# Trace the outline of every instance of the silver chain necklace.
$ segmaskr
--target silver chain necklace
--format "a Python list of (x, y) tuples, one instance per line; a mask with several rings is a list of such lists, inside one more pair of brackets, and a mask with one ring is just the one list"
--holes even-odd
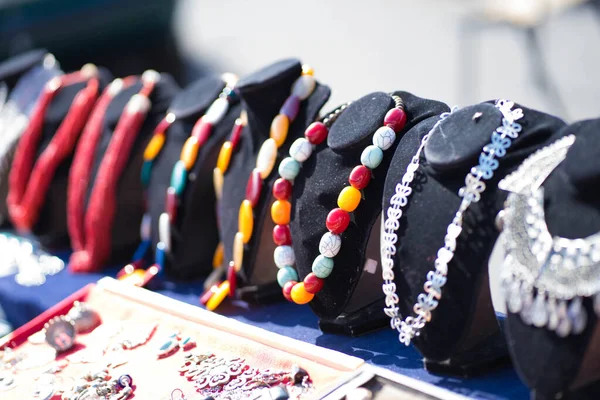
[(509, 312), (518, 314), (526, 324), (549, 329), (561, 337), (582, 333), (587, 323), (587, 314), (582, 304), (582, 297), (593, 297), (596, 313), (600, 314), (600, 283), (598, 276), (600, 269), (600, 231), (585, 238), (570, 239), (550, 235), (545, 219), (543, 183), (555, 168), (564, 160), (569, 149), (575, 141), (575, 136), (571, 135), (563, 138), (533, 154), (514, 172), (500, 182), (498, 187), (510, 192), (502, 218), (503, 238), (502, 243), (506, 254), (503, 266), (502, 282)]
[(412, 192), (411, 183), (420, 164), (421, 153), (431, 134), (446, 117), (458, 109), (454, 107), (451, 112), (442, 114), (436, 124), (423, 138), (417, 152), (411, 161), (401, 181), (396, 186), (395, 194), (390, 198), (390, 206), (387, 210), (387, 218), (384, 223), (384, 232), (382, 242), (382, 264), (383, 288), (386, 306), (383, 311), (391, 318), (391, 327), (399, 332), (399, 341), (408, 346), (413, 338), (419, 335), (425, 324), (431, 320), (433, 312), (437, 307), (442, 297), (442, 287), (446, 284), (449, 263), (453, 260), (457, 240), (462, 230), (464, 212), (473, 204), (478, 202), (486, 188), (485, 181), (491, 179), (499, 165), (498, 159), (504, 157), (513, 140), (517, 138), (522, 128), (516, 121), (523, 117), (523, 111), (519, 108), (513, 110), (514, 102), (499, 99), (494, 106), (502, 113), (502, 125), (495, 129), (491, 136), (491, 142), (486, 145), (479, 157), (479, 163), (465, 176), (465, 185), (460, 189), (458, 195), (463, 199), (448, 229), (444, 241), (444, 246), (439, 249), (434, 264), (435, 268), (427, 273), (427, 280), (424, 285), (424, 293), (419, 294), (413, 308), (414, 314), (403, 319), (399, 315), (399, 297), (396, 292), (393, 267), (394, 263), (393, 257), (396, 253), (397, 233), (400, 218)]

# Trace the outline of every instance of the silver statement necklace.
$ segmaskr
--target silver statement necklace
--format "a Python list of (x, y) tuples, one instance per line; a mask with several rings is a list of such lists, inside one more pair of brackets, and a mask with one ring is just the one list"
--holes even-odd
[(399, 341), (408, 346), (413, 338), (419, 335), (425, 324), (431, 320), (433, 312), (437, 307), (442, 297), (442, 289), (447, 280), (448, 266), (454, 256), (457, 239), (462, 231), (464, 213), (473, 204), (478, 202), (486, 188), (485, 181), (491, 179), (499, 165), (499, 159), (504, 157), (513, 140), (519, 136), (522, 128), (516, 121), (523, 117), (523, 111), (519, 108), (513, 110), (514, 102), (499, 99), (494, 106), (502, 113), (502, 124), (492, 132), (490, 143), (484, 146), (477, 165), (472, 168), (465, 178), (465, 185), (460, 189), (458, 195), (463, 199), (452, 221), (448, 227), (443, 246), (438, 250), (433, 269), (427, 273), (423, 293), (419, 294), (413, 308), (414, 315), (401, 319), (398, 306), (399, 300), (394, 281), (394, 256), (397, 250), (399, 222), (412, 191), (411, 184), (419, 166), (422, 151), (431, 134), (446, 117), (457, 110), (454, 107), (450, 113), (443, 113), (436, 124), (423, 138), (417, 152), (410, 162), (402, 179), (396, 186), (395, 193), (390, 200), (390, 205), (386, 213), (382, 243), (382, 261), (383, 291), (385, 295), (385, 313), (391, 318), (391, 327), (399, 332)]
[(569, 149), (575, 141), (575, 136), (571, 135), (563, 138), (531, 155), (518, 169), (500, 182), (498, 187), (509, 192), (505, 209), (501, 216), (503, 235), (502, 243), (506, 255), (503, 265), (502, 283), (509, 311), (520, 315), (524, 323), (553, 331), (560, 337), (579, 334), (584, 330), (587, 322), (587, 313), (582, 304), (582, 297), (593, 297), (595, 311), (600, 316), (600, 231), (585, 238), (570, 239), (550, 235), (545, 219), (543, 183), (555, 168), (564, 160)]

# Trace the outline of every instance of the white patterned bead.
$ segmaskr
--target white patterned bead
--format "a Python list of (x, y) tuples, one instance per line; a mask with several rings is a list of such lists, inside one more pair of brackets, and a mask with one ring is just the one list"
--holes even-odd
[(298, 174), (300, 170), (300, 163), (292, 158), (291, 157), (287, 157), (282, 160), (279, 166), (278, 171), (281, 177), (290, 181), (294, 180)]
[(303, 162), (307, 160), (311, 156), (313, 149), (312, 144), (305, 138), (297, 138), (293, 143), (290, 148), (289, 153), (291, 157), (295, 160), (299, 162)]
[(301, 100), (305, 100), (310, 96), (314, 89), (316, 85), (316, 81), (314, 77), (310, 75), (302, 75), (295, 81), (292, 87), (292, 95), (296, 96)]
[(171, 248), (170, 222), (170, 219), (168, 213), (162, 213), (159, 218), (159, 241), (163, 243), (165, 247), (165, 252), (170, 252)]
[(211, 105), (208, 109), (203, 117), (202, 116), (203, 121), (212, 124), (213, 126), (220, 122), (227, 112), (229, 107), (229, 103), (226, 98), (217, 98)]
[(324, 279), (328, 277), (331, 273), (333, 269), (334, 265), (334, 261), (332, 259), (322, 255), (318, 255), (314, 260), (312, 266), (312, 272), (319, 278)]
[(396, 139), (396, 134), (393, 129), (387, 126), (383, 126), (376, 130), (373, 136), (373, 144), (383, 150), (389, 149), (393, 144)]
[(270, 174), (275, 164), (277, 156), (277, 146), (275, 140), (269, 137), (262, 145), (258, 153), (256, 163), (256, 167), (260, 172), (261, 179), (266, 179)]
[(293, 266), (295, 262), (295, 255), (292, 246), (277, 246), (274, 252), (274, 262), (278, 268), (282, 268), (285, 266)]
[(366, 147), (363, 151), (361, 155), (361, 163), (366, 167), (370, 169), (374, 169), (378, 167), (382, 161), (383, 157), (383, 151), (378, 147), (374, 145), (371, 145)]
[(331, 258), (335, 257), (338, 253), (341, 247), (341, 237), (330, 232), (326, 232), (322, 237), (319, 244), (319, 251), (322, 255), (326, 257)]

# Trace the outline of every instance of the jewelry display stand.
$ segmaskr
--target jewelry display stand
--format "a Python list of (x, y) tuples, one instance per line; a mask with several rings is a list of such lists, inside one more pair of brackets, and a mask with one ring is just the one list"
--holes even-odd
[[(88, 265), (92, 269), (100, 269), (106, 265), (123, 265), (129, 263), (140, 239), (140, 224), (144, 211), (144, 200), (140, 177), (144, 150), (155, 128), (161, 120), (179, 88), (170, 75), (161, 74), (149, 96), (150, 106), (140, 128), (126, 133), (116, 142), (112, 140), (117, 126), (133, 96), (139, 94), (142, 89), (142, 80), (138, 79), (132, 84), (124, 88), (110, 100), (100, 127), (100, 135), (95, 148), (90, 151), (92, 158), (82, 149), (76, 150), (84, 152), (78, 162), (89, 163), (89, 175), (85, 183), (81, 183), (87, 188), (83, 200), (83, 221), (89, 218), (88, 208), (92, 203), (92, 194), (97, 193), (101, 196), (107, 196), (106, 201), (114, 201), (110, 232), (107, 245), (109, 249), (108, 258), (99, 266), (95, 260)], [(110, 170), (113, 176), (102, 176), (103, 181), (98, 181), (99, 171), (107, 171), (106, 166), (107, 150), (111, 148), (116, 149), (115, 144), (123, 146), (123, 137), (134, 134), (135, 138), (128, 154), (111, 154), (109, 162), (114, 163)], [(89, 244), (92, 235), (106, 235), (106, 233), (88, 229), (91, 224), (84, 223), (84, 237), (83, 244)], [(104, 193), (113, 184), (115, 188), (114, 198), (110, 198)], [(114, 165), (125, 156), (122, 170), (115, 170)], [(57, 217), (56, 211), (49, 211), (47, 215)], [(87, 252), (89, 247), (85, 246), (81, 250)], [(103, 191), (97, 191), (96, 187), (101, 187)], [(104, 206), (99, 212), (104, 212)], [(119, 176), (113, 175), (120, 172)]]
[[(236, 151), (232, 156), (231, 163), (224, 177), (223, 197), (218, 206), (220, 233), (223, 244), (226, 264), (233, 259), (232, 247), (235, 235), (238, 231), (238, 214), (240, 206), (245, 197), (248, 179), (256, 164), (257, 154), (263, 142), (268, 139), (271, 123), (290, 94), (292, 85), (302, 73), (302, 66), (299, 60), (289, 59), (275, 63), (241, 79), (235, 87), (240, 96), (242, 104), (248, 115), (248, 123), (243, 132)], [(242, 270), (238, 274), (243, 281), (243, 285), (238, 285), (238, 295), (244, 300), (262, 304), (284, 299), (276, 280), (277, 270), (273, 260), (273, 252), (276, 247), (272, 239), (272, 232), (274, 225), (270, 217), (270, 212), (272, 201), (272, 186), (278, 176), (275, 169), (263, 182), (260, 198), (254, 210), (254, 234), (244, 249)], [(302, 102), (296, 120), (290, 125), (286, 141), (278, 150), (276, 165), (288, 154), (289, 148), (296, 138), (302, 137), (307, 126), (317, 119), (319, 112), (329, 97), (331, 89), (318, 83), (310, 97)]]
[[(600, 332), (598, 324), (598, 315), (594, 310), (594, 297), (582, 297), (586, 324), (581, 333), (571, 331), (566, 337), (560, 337), (557, 331), (550, 330), (548, 325), (538, 327), (525, 323), (519, 314), (508, 311), (505, 328), (511, 356), (515, 367), (521, 378), (532, 391), (531, 398), (537, 400), (560, 399), (597, 399), (600, 395)], [(596, 119), (572, 124), (560, 131), (557, 137), (574, 135), (575, 139), (565, 158), (542, 183), (544, 218), (547, 230), (551, 235), (569, 239), (582, 239), (591, 244), (595, 243), (585, 238), (600, 232), (600, 206), (598, 202), (596, 186), (600, 175), (598, 160), (598, 132), (600, 128), (600, 120)], [(577, 269), (585, 266), (579, 264), (569, 272), (573, 275), (569, 287), (575, 289), (589, 283), (582, 281), (584, 274)], [(567, 266), (566, 262), (556, 267), (560, 269), (573, 268)], [(594, 268), (595, 263), (586, 268)], [(552, 286), (547, 294), (552, 294)], [(533, 316), (538, 321), (535, 310)]]
[[(506, 346), (493, 309), (488, 284), (488, 260), (498, 234), (494, 220), (507, 196), (496, 188), (498, 180), (516, 168), (524, 158), (545, 144), (553, 134), (564, 126), (564, 122), (555, 117), (515, 105), (514, 108), (522, 108), (524, 117), (518, 120), (522, 129), (500, 162), (491, 180), (485, 182), (485, 190), (479, 202), (473, 203), (465, 213), (462, 231), (457, 241), (453, 259), (448, 265), (447, 281), (443, 289), (443, 295), (429, 322), (412, 341), (425, 358), (425, 366), (429, 371), (464, 376), (479, 374), (508, 362)], [(484, 146), (490, 143), (490, 136), (498, 127), (502, 127), (502, 113), (491, 103), (483, 103), (456, 111), (445, 118), (431, 134), (412, 185), (412, 193), (400, 220), (394, 265), (396, 292), (400, 298), (398, 306), (403, 319), (414, 314), (413, 307), (423, 289), (429, 271), (435, 269), (434, 262), (461, 201), (458, 192), (465, 183), (465, 176), (477, 162)], [(421, 138), (438, 122), (439, 117), (432, 117), (407, 133), (402, 139), (394, 156), (386, 181), (384, 193), (384, 211), (390, 206), (390, 199), (421, 142)]]
[[(56, 375), (56, 381), (69, 383), (70, 379), (79, 377), (109, 360), (118, 366), (108, 368), (111, 376), (130, 375), (133, 381), (135, 398), (168, 399), (174, 389), (179, 388), (185, 393), (194, 393), (193, 384), (178, 371), (188, 353), (212, 353), (219, 357), (242, 358), (247, 365), (262, 370), (290, 370), (294, 364), (307, 371), (312, 381), (314, 392), (307, 398), (321, 398), (316, 393), (328, 393), (355, 375), (364, 362), (360, 359), (285, 337), (229, 319), (224, 317), (109, 278), (104, 278), (96, 284), (89, 285), (42, 314), (0, 341), (0, 349), (11, 348), (13, 352), (23, 354), (31, 365), (50, 347), (46, 344), (33, 344), (27, 341), (28, 337), (42, 329), (45, 323), (54, 317), (66, 314), (76, 301), (84, 302), (99, 314), (102, 322), (95, 330), (87, 334), (77, 334), (73, 349), (60, 353), (56, 359), (59, 364), (67, 364)], [(54, 362), (49, 362), (41, 367), (19, 370), (14, 377), (14, 387), (9, 391), (11, 398), (31, 398), (35, 379), (41, 372), (53, 367)], [(162, 343), (174, 332), (195, 341), (195, 348), (188, 350), (182, 348), (165, 357), (157, 357)], [(98, 354), (103, 348), (121, 340), (121, 336), (132, 343), (144, 342), (134, 349), (118, 351), (118, 361), (103, 359)], [(122, 332), (111, 340), (104, 336), (120, 327)], [(145, 343), (146, 335), (154, 326), (155, 330)]]
[[(223, 120), (214, 127), (208, 140), (201, 147), (192, 171), (189, 175), (182, 202), (178, 207), (176, 223), (171, 224), (171, 253), (165, 258), (166, 271), (169, 275), (182, 279), (189, 279), (208, 274), (212, 269), (212, 258), (219, 240), (216, 213), (216, 203), (212, 177), (221, 145), (230, 132), (235, 119), (240, 116), (241, 104), (235, 103), (230, 108)], [(152, 249), (155, 249), (159, 239), (159, 217), (165, 210), (166, 195), (174, 165), (178, 161), (185, 142), (189, 137), (194, 125), (225, 87), (225, 82), (218, 76), (212, 76), (202, 79), (188, 86), (176, 95), (167, 112), (175, 115), (175, 120), (166, 131), (166, 142), (153, 163), (148, 193), (150, 213), (152, 217)]]
[(40, 49), (35, 49), (10, 58), (0, 64), (0, 81), (7, 85), (9, 91), (13, 89), (22, 75), (37, 65), (41, 64), (48, 53), (46, 50)]
[[(384, 313), (379, 245), (381, 218), (381, 198), (386, 175), (395, 147), (385, 151), (383, 161), (373, 172), (368, 186), (363, 191), (363, 198), (354, 213), (349, 226), (342, 234), (342, 245), (340, 251), (333, 259), (335, 264), (332, 274), (326, 278), (323, 288), (310, 303), (311, 308), (320, 318), (319, 326), (325, 332), (359, 335), (390, 325)], [(304, 165), (294, 184), (293, 196), (296, 200), (290, 223), (298, 273), (301, 279), (311, 272), (313, 260), (319, 255), (319, 240), (327, 230), (325, 223), (329, 211), (336, 206), (338, 193), (348, 184), (348, 177), (353, 168), (360, 164), (361, 152), (372, 140), (373, 133), (382, 125), (385, 115), (394, 105), (391, 95), (381, 92), (375, 92), (355, 101), (342, 113), (331, 127), (326, 146), (317, 151)], [(425, 119), (446, 111), (447, 107), (439, 102), (419, 98), (407, 92), (395, 92), (403, 101), (407, 119), (404, 129), (397, 134), (396, 145), (404, 133), (419, 125)]]

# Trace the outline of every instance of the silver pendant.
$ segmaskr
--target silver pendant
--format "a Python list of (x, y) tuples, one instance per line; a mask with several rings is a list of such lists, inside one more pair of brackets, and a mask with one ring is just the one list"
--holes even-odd
[(72, 321), (75, 325), (76, 331), (79, 333), (85, 333), (91, 331), (101, 324), (101, 320), (99, 314), (94, 310), (86, 303), (75, 301), (73, 306), (67, 314), (66, 317)]
[(76, 332), (74, 323), (63, 316), (55, 317), (45, 324), (44, 328), (45, 338), (46, 342), (58, 352), (63, 352), (72, 348), (75, 342)]

